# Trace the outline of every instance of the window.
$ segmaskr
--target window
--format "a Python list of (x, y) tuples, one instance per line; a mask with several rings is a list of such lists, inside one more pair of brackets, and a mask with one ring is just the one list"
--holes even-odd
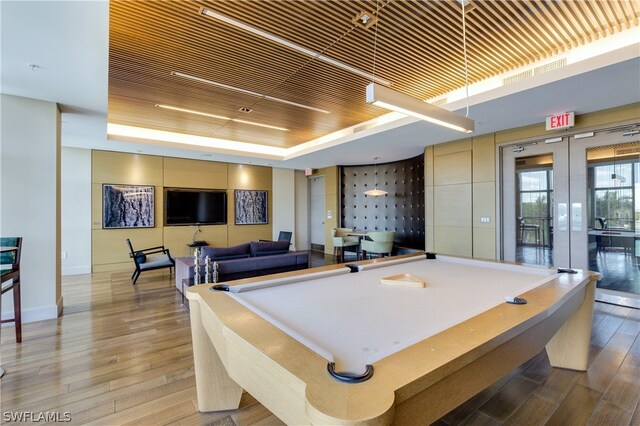
[[(550, 226), (552, 217), (553, 193), (553, 169), (536, 169), (534, 170), (518, 170), (517, 175), (518, 201), (517, 212), (519, 220), (518, 226), (531, 225), (537, 225), (542, 233), (541, 237), (545, 244), (551, 245), (551, 230)], [(522, 233), (522, 229), (519, 229), (520, 235), (519, 239), (522, 244), (538, 244), (537, 237), (534, 233)]]
[(595, 218), (605, 217), (609, 228), (634, 231), (636, 227), (636, 223), (639, 209), (634, 207), (634, 202), (637, 206), (637, 200), (634, 201), (635, 194), (634, 186), (638, 187), (638, 162), (627, 162), (593, 166), (593, 171), (594, 193), (593, 192)]

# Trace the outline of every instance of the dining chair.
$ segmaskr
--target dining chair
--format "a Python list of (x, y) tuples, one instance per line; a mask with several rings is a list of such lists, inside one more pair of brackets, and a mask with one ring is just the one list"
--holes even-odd
[(332, 228), (332, 238), (334, 250), (333, 255), (335, 260), (337, 256), (337, 262), (342, 263), (344, 259), (344, 251), (353, 251), (356, 255), (357, 260), (359, 256), (360, 240), (359, 236), (350, 236), (349, 233), (354, 231), (352, 228)]
[[(21, 316), (20, 268), (20, 264), (22, 243), (22, 237), (0, 237), (0, 246), (2, 246), (2, 253), (0, 253), (1, 296), (10, 291), (13, 291), (13, 300), (14, 318), (1, 320), (0, 323), (15, 322), (16, 343), (21, 343), (22, 339)], [(0, 318), (1, 316), (1, 299), (0, 301)]]
[(362, 240), (361, 245), (362, 256), (365, 260), (368, 255), (375, 254), (379, 256), (391, 255), (393, 248), (393, 243), (395, 235), (395, 232), (391, 231), (380, 231), (376, 232), (368, 232), (366, 238)]

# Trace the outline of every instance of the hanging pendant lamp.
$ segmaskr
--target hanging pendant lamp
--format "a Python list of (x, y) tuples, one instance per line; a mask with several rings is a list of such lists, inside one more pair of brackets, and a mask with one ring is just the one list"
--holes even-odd
[(379, 157), (375, 157), (374, 160), (375, 164), (374, 169), (375, 169), (374, 180), (374, 189), (370, 190), (364, 192), (365, 195), (377, 197), (378, 196), (386, 195), (388, 192), (377, 188), (377, 161), (381, 158)]
[[(428, 122), (465, 133), (472, 133), (475, 129), (475, 121), (469, 118), (468, 72), (466, 46), (465, 0), (460, 0), (462, 8), (462, 32), (463, 40), (465, 85), (467, 106), (466, 117), (425, 102), (422, 100), (383, 86), (373, 81), (366, 86), (366, 103), (382, 108), (418, 118)], [(377, 31), (379, 20), (379, 7), (376, 8), (373, 59), (373, 67), (372, 76), (375, 77), (375, 69), (377, 38)]]

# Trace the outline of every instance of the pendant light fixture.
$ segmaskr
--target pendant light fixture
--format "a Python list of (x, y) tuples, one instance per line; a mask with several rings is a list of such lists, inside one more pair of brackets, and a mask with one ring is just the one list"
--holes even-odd
[(374, 157), (374, 189), (370, 190), (364, 192), (365, 195), (377, 197), (378, 196), (386, 195), (388, 192), (377, 188), (377, 161), (381, 158), (379, 157)]
[[(467, 116), (464, 117), (452, 112), (389, 88), (381, 86), (373, 81), (366, 87), (366, 102), (376, 106), (408, 115), (445, 127), (466, 133), (470, 133), (474, 131), (475, 125), (474, 121), (468, 118), (469, 109), (468, 102), (468, 70), (466, 58), (466, 29), (464, 1), (462, 0), (463, 42), (465, 65), (465, 85), (467, 96)], [(373, 60), (373, 70), (372, 74), (375, 79), (375, 66), (377, 35), (377, 29), (379, 18), (377, 8), (376, 13)]]
[(627, 182), (624, 176), (620, 174), (616, 173), (616, 149), (617, 148), (613, 147), (614, 154), (613, 163), (613, 172), (611, 175), (611, 179), (615, 182), (616, 182), (620, 184)]

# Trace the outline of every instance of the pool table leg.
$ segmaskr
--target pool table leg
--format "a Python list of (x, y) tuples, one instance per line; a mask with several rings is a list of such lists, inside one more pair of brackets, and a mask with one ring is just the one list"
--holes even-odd
[(190, 314), (196, 383), (198, 410), (202, 412), (238, 409), (243, 390), (237, 383), (230, 378), (202, 323), (200, 301), (192, 300), (190, 304)]
[(592, 327), (593, 311), (596, 283), (596, 279), (594, 276), (592, 281), (586, 286), (584, 300), (580, 306), (558, 331), (546, 345), (546, 349), (550, 362), (553, 367), (563, 368), (581, 371), (587, 370), (588, 359)]

